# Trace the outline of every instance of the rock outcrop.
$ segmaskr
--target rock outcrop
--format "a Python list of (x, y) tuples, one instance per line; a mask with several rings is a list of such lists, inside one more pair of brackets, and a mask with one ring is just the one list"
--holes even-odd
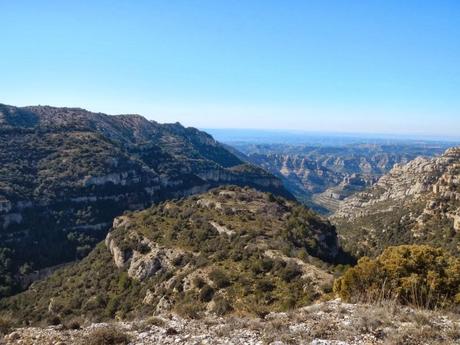
[(372, 187), (351, 197), (347, 198), (331, 219), (337, 224), (340, 236), (358, 253), (374, 254), (391, 244), (416, 243), (426, 243), (444, 246), (458, 256), (460, 249), (460, 237), (458, 233), (460, 210), (460, 148), (451, 148), (439, 157), (431, 159), (423, 158), (417, 158), (405, 165), (397, 165), (389, 173), (385, 175)]
[(282, 180), (286, 188), (294, 194), (296, 198), (318, 211), (327, 214), (334, 212), (339, 209), (344, 199), (371, 186), (383, 175), (388, 172), (397, 164), (403, 165), (420, 155), (431, 157), (444, 151), (447, 145), (426, 144), (420, 145), (416, 143), (410, 144), (372, 145), (358, 144), (342, 146), (319, 147), (315, 146), (264, 144), (239, 143), (234, 143), (235, 147), (247, 155), (239, 154), (241, 158), (263, 168), (277, 176)]
[(339, 299), (314, 305), (290, 312), (271, 313), (263, 318), (250, 318), (238, 316), (228, 317), (208, 317), (197, 321), (165, 313), (156, 317), (127, 322), (96, 323), (74, 330), (63, 329), (63, 325), (44, 328), (27, 327), (11, 330), (5, 337), (5, 344), (68, 344), (83, 345), (101, 338), (105, 335), (116, 334), (127, 343), (135, 345), (165, 344), (204, 345), (220, 344), (253, 345), (265, 344), (270, 345), (306, 344), (313, 345), (347, 345), (414, 344), (421, 345), (444, 344), (455, 344), (459, 338), (460, 323), (455, 317), (443, 316), (434, 312), (430, 312), (408, 308), (396, 308), (390, 305), (358, 305), (342, 303)]

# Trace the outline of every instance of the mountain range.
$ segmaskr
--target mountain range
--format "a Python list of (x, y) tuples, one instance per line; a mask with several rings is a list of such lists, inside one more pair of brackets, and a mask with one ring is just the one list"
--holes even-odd
[[(319, 212), (326, 214), (331, 214), (339, 208), (344, 199), (371, 186), (382, 176), (391, 170), (395, 164), (404, 164), (420, 156), (431, 157), (441, 154), (446, 148), (450, 147), (451, 143), (429, 142), (400, 142), (378, 143), (365, 143), (359, 142), (343, 144), (338, 144), (319, 145), (279, 144), (243, 142), (230, 143), (240, 152), (239, 156), (241, 159), (261, 167), (270, 172), (282, 180), (285, 187), (298, 199)], [(238, 152), (233, 151), (237, 156)]]
[(82, 258), (88, 254), (95, 244), (104, 238), (114, 218), (127, 210), (143, 209), (155, 202), (202, 192), (219, 185), (228, 184), (254, 187), (292, 198), (277, 178), (262, 169), (242, 161), (207, 134), (193, 128), (186, 128), (179, 124), (159, 124), (138, 115), (126, 115), (112, 116), (76, 108), (58, 108), (46, 106), (25, 107), (21, 108), (0, 104), (0, 295), (8, 295), (48, 272), (39, 270)]
[[(336, 344), (322, 341), (339, 337), (355, 344), (420, 344), (427, 340), (431, 344), (460, 339), (458, 319), (443, 313), (448, 306), (454, 313), (460, 302), (460, 147), (445, 148), (446, 143), (356, 143), (334, 146), (241, 143), (234, 146), (219, 143), (207, 133), (178, 124), (160, 124), (138, 115), (108, 115), (75, 108), (60, 108), (45, 106), (17, 107), (0, 104), (0, 332), (7, 344), (55, 343), (58, 338), (66, 343), (97, 344), (200, 343), (225, 338), (225, 332), (237, 332), (229, 341), (238, 338), (241, 343), (289, 343)], [(429, 308), (443, 308), (439, 315)]]

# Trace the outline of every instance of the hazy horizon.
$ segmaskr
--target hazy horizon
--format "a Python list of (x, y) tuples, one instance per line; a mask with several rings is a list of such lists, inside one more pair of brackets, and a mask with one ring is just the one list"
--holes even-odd
[(137, 113), (159, 122), (180, 122), (187, 126), (202, 128), (248, 128), (350, 133), (371, 133), (458, 138), (460, 131), (460, 23), (460, 3), (453, 1), (400, 2), (320, 1), (290, 1), (281, 3), (260, 1), (226, 3), (204, 0), (198, 4), (187, 1), (167, 2), (147, 1), (127, 2), (91, 1), (85, 0), (73, 3), (47, 0), (39, 2), (25, 1), (1, 2), (2, 21), (0, 25), (5, 53), (0, 55), (2, 82), (0, 86), (1, 102), (13, 105), (49, 104), (56, 106), (78, 107), (111, 114)]
[(456, 144), (460, 144), (460, 136), (442, 136), (405, 134), (360, 132), (333, 132), (311, 131), (288, 129), (267, 129), (245, 128), (198, 128), (210, 134), (217, 140), (225, 142), (235, 142), (239, 141), (244, 142), (258, 141), (263, 142), (282, 142), (291, 137), (293, 141), (301, 142), (303, 138), (307, 139), (322, 138), (340, 138), (359, 141), (360, 140), (398, 142), (415, 142), (419, 141), (424, 142), (439, 142)]
[(64, 105), (42, 104), (23, 104), (19, 105), (6, 102), (0, 100), (0, 104), (5, 104), (11, 106), (27, 107), (30, 106), (43, 106), (73, 108), (79, 108), (96, 113), (102, 113), (113, 116), (122, 115), (139, 115), (143, 116), (149, 120), (155, 121), (159, 123), (174, 123), (178, 122), (185, 127), (193, 127), (207, 132), (213, 135), (218, 131), (233, 132), (242, 134), (246, 136), (249, 132), (253, 132), (270, 134), (270, 133), (296, 136), (300, 135), (309, 136), (335, 136), (377, 139), (404, 140), (414, 141), (419, 140), (447, 142), (460, 143), (460, 135), (448, 135), (408, 132), (377, 132), (341, 131), (325, 130), (305, 129), (283, 128), (265, 128), (261, 127), (257, 128), (237, 127), (214, 127), (198, 126), (185, 122), (178, 121), (176, 118), (164, 119), (164, 121), (158, 120), (158, 117), (146, 114), (130, 112), (111, 113), (87, 108), (76, 105), (72, 106)]

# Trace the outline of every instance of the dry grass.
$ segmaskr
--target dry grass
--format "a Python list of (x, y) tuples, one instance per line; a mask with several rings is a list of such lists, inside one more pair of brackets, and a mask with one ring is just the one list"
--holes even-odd
[(326, 339), (330, 339), (332, 335), (337, 333), (337, 332), (334, 326), (331, 321), (331, 320), (326, 319), (322, 319), (317, 323), (313, 324), (309, 331), (309, 335), (314, 338)]
[[(336, 340), (356, 344), (415, 345), (460, 344), (460, 322), (457, 318), (440, 311), (417, 309), (401, 306), (392, 301), (372, 305), (352, 304), (345, 304), (338, 301), (332, 301), (286, 313), (272, 314), (264, 319), (231, 316), (222, 318), (207, 316), (200, 320), (184, 319), (174, 317), (170, 319), (154, 317), (141, 321), (132, 322), (129, 326), (130, 334), (141, 333), (148, 329), (154, 333), (174, 335), (178, 333), (189, 336), (208, 334), (213, 343), (223, 343), (237, 339), (254, 339), (263, 344), (271, 344), (275, 342), (281, 342), (285, 344), (309, 344), (313, 339)], [(130, 337), (123, 330), (123, 324), (113, 324), (113, 325), (90, 329), (84, 328), (78, 331), (86, 335), (80, 345), (127, 345)]]
[(14, 319), (12, 318), (8, 315), (4, 315), (0, 316), (0, 335), (4, 335), (8, 333), (11, 330), (15, 323)]
[(110, 326), (100, 327), (92, 330), (90, 334), (85, 337), (81, 345), (125, 345), (129, 344), (130, 340), (129, 335), (120, 329), (113, 325), (108, 325)]
[(403, 307), (392, 301), (382, 301), (377, 304), (363, 306), (358, 310), (356, 320), (352, 324), (355, 328), (353, 333), (358, 334), (372, 334), (384, 344), (389, 345), (415, 345), (454, 344), (459, 343), (460, 337), (460, 328), (458, 324), (454, 322), (446, 321), (445, 313), (438, 311)]
[(81, 318), (76, 317), (71, 319), (70, 320), (63, 323), (63, 327), (66, 329), (71, 330), (77, 330), (81, 328), (85, 323), (85, 320)]
[(364, 333), (372, 333), (384, 328), (393, 326), (393, 321), (394, 311), (391, 305), (387, 306), (377, 306), (374, 308), (360, 308), (354, 325), (359, 332)]
[(222, 326), (220, 326), (214, 329), (214, 333), (219, 337), (225, 337), (230, 335), (231, 333), (235, 328), (230, 324), (226, 324)]
[(133, 322), (131, 325), (131, 329), (135, 331), (141, 332), (150, 330), (152, 327), (156, 327), (165, 328), (167, 325), (167, 321), (164, 319), (159, 317), (153, 316), (146, 319)]
[(166, 323), (167, 322), (163, 319), (158, 317), (153, 316), (145, 320), (148, 325), (150, 325), (158, 327), (165, 327)]
[[(374, 343), (392, 345), (404, 345), (460, 344), (460, 325), (458, 316), (441, 311), (411, 308), (402, 306), (393, 300), (388, 302), (383, 300), (378, 303), (362, 305), (353, 305), (338, 303), (318, 304), (296, 312), (287, 313), (287, 317), (267, 322), (264, 335), (266, 344), (281, 339), (280, 334), (297, 339), (298, 344), (315, 338), (322, 339), (349, 341), (371, 337)], [(289, 326), (294, 325), (305, 325), (306, 332), (301, 335)]]

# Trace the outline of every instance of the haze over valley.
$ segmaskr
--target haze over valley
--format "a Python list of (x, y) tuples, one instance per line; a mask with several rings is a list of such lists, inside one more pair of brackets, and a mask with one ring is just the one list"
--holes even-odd
[(373, 185), (380, 177), (388, 172), (397, 164), (403, 165), (420, 156), (425, 157), (431, 157), (440, 155), (448, 148), (456, 144), (452, 141), (418, 139), (418, 140), (395, 136), (388, 137), (365, 135), (327, 134), (302, 132), (231, 130), (211, 130), (210, 133), (233, 149), (241, 159), (263, 168), (281, 179), (285, 187), (299, 200), (321, 213), (329, 214), (337, 210), (344, 199)]

